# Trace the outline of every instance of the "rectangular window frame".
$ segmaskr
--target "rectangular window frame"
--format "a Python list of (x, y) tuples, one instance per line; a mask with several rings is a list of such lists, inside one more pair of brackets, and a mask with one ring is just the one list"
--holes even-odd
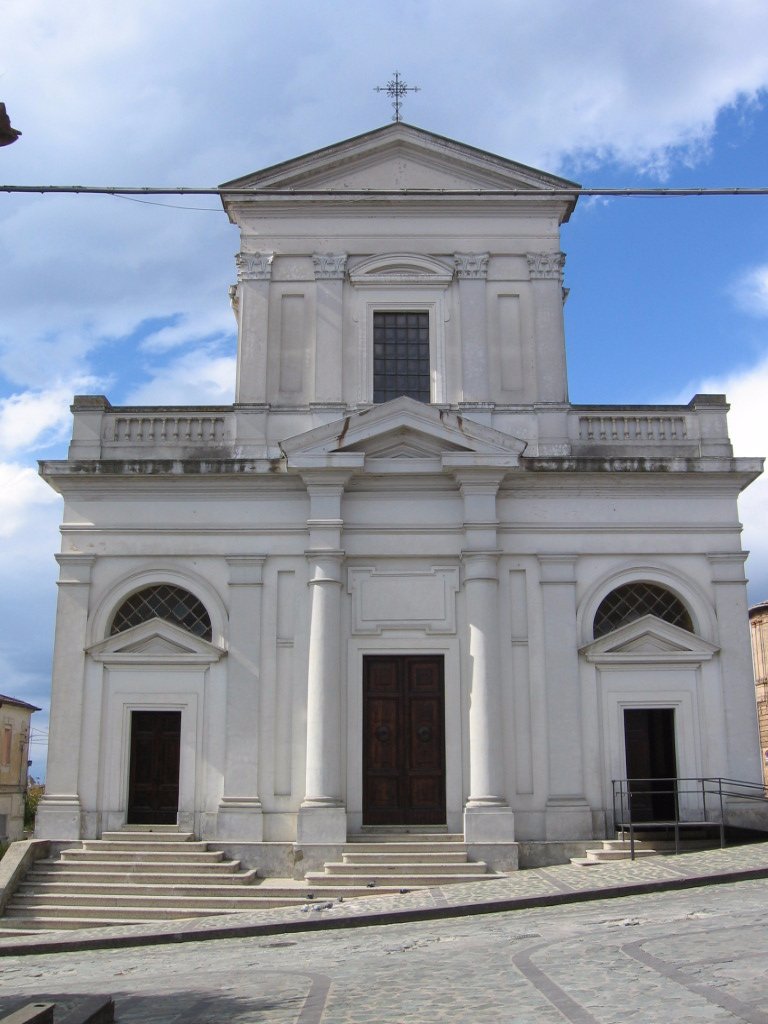
[(429, 326), (430, 404), (444, 404), (446, 400), (445, 375), (445, 346), (444, 305), (442, 296), (433, 299), (425, 300), (398, 290), (398, 297), (383, 301), (380, 297), (366, 301), (360, 347), (360, 366), (361, 370), (360, 393), (363, 402), (373, 404), (374, 364), (373, 353), (374, 313), (400, 313), (427, 312)]

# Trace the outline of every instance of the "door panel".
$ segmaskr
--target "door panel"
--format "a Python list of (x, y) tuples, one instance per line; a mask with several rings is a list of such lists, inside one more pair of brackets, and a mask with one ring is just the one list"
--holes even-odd
[(181, 711), (133, 711), (131, 727), (131, 749), (127, 822), (135, 824), (176, 824), (178, 811)]
[(364, 658), (363, 807), (363, 822), (370, 825), (445, 824), (445, 769), (443, 660), (441, 656), (399, 656), (372, 656)]

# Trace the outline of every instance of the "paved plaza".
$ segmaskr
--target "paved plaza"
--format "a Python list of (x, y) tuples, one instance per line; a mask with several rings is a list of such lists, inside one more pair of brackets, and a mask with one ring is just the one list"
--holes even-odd
[(269, 1024), (419, 1024), (436, 1021), (471, 1024), (523, 1022), (589, 1024), (740, 1021), (768, 1024), (768, 843), (618, 864), (589, 869), (561, 866), (518, 872), (503, 880), (337, 903), (315, 902), (314, 906), (167, 924), (0, 937), (0, 1014), (32, 1001), (55, 1001), (58, 1019), (90, 995), (114, 996), (120, 1024), (205, 1024), (265, 1022)]

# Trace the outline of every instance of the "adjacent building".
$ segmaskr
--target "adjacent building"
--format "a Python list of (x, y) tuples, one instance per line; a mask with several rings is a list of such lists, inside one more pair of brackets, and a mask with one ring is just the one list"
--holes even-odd
[(89, 837), (133, 823), (176, 823), (217, 841), (329, 849), (364, 828), (448, 827), (503, 867), (516, 841), (589, 839), (612, 829), (612, 779), (661, 776), (761, 779), (737, 496), (762, 471), (760, 458), (733, 458), (722, 395), (697, 395), (683, 406), (576, 406), (567, 399), (561, 230), (576, 205), (575, 183), (398, 122), (223, 185), (223, 207), (241, 235), (231, 300), (238, 331), (236, 400), (228, 407), (113, 407), (104, 396), (76, 397), (69, 458), (42, 463), (41, 474), (64, 498), (47, 791), (38, 813), (38, 835), (58, 839)]
[(24, 798), (27, 791), (31, 714), (40, 709), (31, 704), (0, 693), (0, 842), (18, 840), (22, 838), (24, 827)]

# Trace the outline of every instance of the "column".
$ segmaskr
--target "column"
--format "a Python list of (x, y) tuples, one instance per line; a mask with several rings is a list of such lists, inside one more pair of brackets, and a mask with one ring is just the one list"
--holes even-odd
[(343, 312), (342, 296), (347, 254), (313, 254), (313, 259), (317, 293), (315, 372), (315, 402), (338, 404), (342, 402), (342, 354)]
[(82, 748), (83, 699), (90, 585), (95, 556), (74, 554), (63, 554), (56, 556), (60, 569), (53, 663), (48, 756), (46, 779), (46, 794), (38, 808), (35, 834), (37, 838), (60, 840), (80, 839), (81, 833), (81, 805), (79, 791), (80, 752)]
[(486, 300), (486, 278), (489, 253), (479, 254), (455, 254), (454, 259), (459, 286), (460, 323), (462, 363), (462, 402), (475, 403), (486, 403), (490, 401), (490, 382), (488, 364), (488, 350)]
[(269, 726), (260, 720), (261, 618), (264, 556), (260, 556), (228, 557), (230, 610), (229, 623), (229, 650), (227, 662), (226, 741), (223, 794), (218, 810), (217, 837), (229, 841), (263, 841), (262, 805), (259, 798), (258, 771), (261, 729)]
[(527, 258), (533, 293), (534, 319), (534, 339), (537, 373), (537, 401), (562, 403), (567, 401), (567, 380), (563, 312), (562, 273), (566, 254), (557, 253), (528, 253)]
[(591, 838), (593, 834), (591, 810), (584, 796), (583, 741), (581, 719), (581, 689), (576, 621), (576, 555), (540, 555), (539, 559), (542, 591), (546, 685), (547, 745), (549, 792), (546, 807), (546, 840), (557, 840)]
[(469, 741), (470, 768), (469, 794), (464, 813), (464, 830), (466, 843), (501, 843), (514, 841), (514, 816), (505, 797), (505, 761), (498, 603), (498, 558), (500, 553), (496, 548), (496, 495), (505, 470), (477, 467), (456, 471), (464, 503), (464, 548), (462, 555), (469, 646), (468, 650), (470, 670)]
[(238, 276), (237, 290), (233, 300), (238, 310), (239, 329), (237, 362), (236, 403), (247, 404), (265, 404), (267, 399), (268, 307), (273, 253), (250, 253), (240, 252), (236, 257)]
[(304, 844), (338, 844), (346, 841), (346, 812), (342, 798), (341, 672), (341, 612), (344, 554), (340, 547), (342, 526), (341, 503), (343, 492), (349, 473), (316, 471), (303, 474), (310, 500), (309, 532), (310, 546), (306, 553), (309, 566), (310, 610), (307, 693), (306, 784), (298, 819), (297, 841)]

